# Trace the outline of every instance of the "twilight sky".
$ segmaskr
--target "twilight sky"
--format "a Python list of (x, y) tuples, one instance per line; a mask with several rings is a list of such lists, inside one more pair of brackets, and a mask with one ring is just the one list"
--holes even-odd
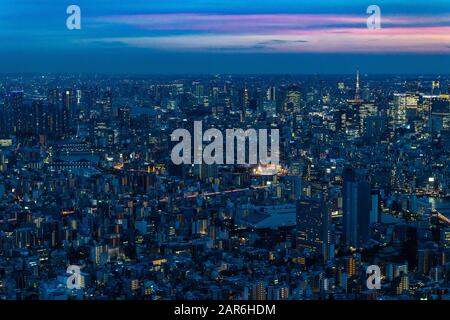
[[(77, 72), (138, 73), (353, 73), (357, 65), (365, 73), (450, 73), (450, 1), (445, 0), (316, 0), (72, 0), (0, 0), (0, 72)], [(72, 3), (81, 7), (82, 29), (69, 31), (66, 27), (66, 8)], [(366, 25), (368, 5), (377, 4), (381, 9), (381, 30), (369, 30)]]

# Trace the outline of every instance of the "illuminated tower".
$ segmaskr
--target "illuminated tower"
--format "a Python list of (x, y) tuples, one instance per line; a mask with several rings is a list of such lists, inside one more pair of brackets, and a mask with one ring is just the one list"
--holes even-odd
[(347, 102), (351, 105), (356, 106), (360, 106), (363, 101), (362, 101), (360, 93), (360, 88), (359, 73), (359, 69), (357, 69), (356, 79), (356, 83), (355, 94), (354, 99), (348, 99)]
[(243, 99), (243, 115), (245, 116), (246, 113), (248, 109), (249, 105), (249, 93), (247, 87), (244, 88)]
[(63, 94), (63, 106), (61, 111), (62, 113), (62, 130), (64, 134), (66, 134), (70, 132), (71, 122), (73, 114), (73, 95), (72, 90), (68, 89)]
[(361, 101), (360, 96), (360, 91), (359, 74), (359, 70), (358, 68), (356, 78), (356, 82), (355, 99), (354, 97), (355, 102), (359, 102)]

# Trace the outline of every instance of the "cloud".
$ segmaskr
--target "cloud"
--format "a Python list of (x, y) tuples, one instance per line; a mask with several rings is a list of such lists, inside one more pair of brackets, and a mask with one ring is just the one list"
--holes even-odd
[(432, 52), (448, 52), (448, 46), (444, 44), (450, 42), (450, 15), (426, 16), (409, 15), (381, 16), (382, 30), (369, 30), (366, 24), (367, 14), (356, 15), (320, 14), (215, 14), (193, 13), (172, 13), (168, 14), (123, 15), (98, 17), (91, 19), (90, 23), (116, 26), (128, 26), (132, 29), (128, 35), (101, 38), (100, 41), (106, 44), (118, 42), (125, 46), (180, 51), (198, 51), (277, 52), (413, 52), (419, 53)]
[(275, 39), (273, 40), (267, 41), (259, 43), (261, 45), (281, 44), (292, 43), (306, 43), (309, 41), (303, 40), (283, 40)]
[(141, 48), (148, 48), (173, 51), (216, 51), (220, 49), (225, 50), (265, 52), (324, 52), (349, 53), (353, 52), (362, 53), (392, 53), (403, 52), (408, 53), (412, 52), (419, 53), (449, 53), (448, 44), (450, 40), (450, 27), (430, 27), (428, 28), (396, 28), (376, 30), (357, 28), (322, 30), (295, 30), (286, 34), (192, 34), (169, 36), (130, 37), (116, 37), (97, 39), (91, 41), (100, 41), (106, 44), (119, 42), (125, 46)]
[(287, 45), (302, 43), (308, 43), (308, 41), (304, 40), (287, 40), (273, 39), (271, 40), (259, 42), (252, 46), (250, 49), (259, 49), (257, 50), (264, 49), (268, 49), (275, 48), (280, 46)]
[[(150, 14), (128, 15), (104, 16), (93, 18), (92, 21), (105, 24), (115, 24), (133, 26), (140, 29), (151, 31), (181, 31), (227, 33), (280, 33), (286, 30), (301, 30), (358, 27), (366, 27), (366, 22), (369, 15), (365, 14), (356, 15), (336, 14), (214, 14), (192, 13), (171, 13), (169, 14)], [(450, 25), (450, 15), (444, 14), (435, 16), (401, 15), (382, 15), (382, 24), (386, 27), (411, 27), (444, 26)]]

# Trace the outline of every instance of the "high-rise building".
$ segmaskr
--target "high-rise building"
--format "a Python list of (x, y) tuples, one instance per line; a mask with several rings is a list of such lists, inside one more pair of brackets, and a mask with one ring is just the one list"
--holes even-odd
[(362, 103), (359, 108), (358, 110), (358, 114), (360, 122), (360, 129), (362, 133), (364, 131), (365, 119), (370, 116), (376, 116), (378, 112), (378, 108), (375, 104), (371, 103)]
[(74, 96), (72, 90), (68, 89), (66, 90), (65, 90), (63, 95), (62, 116), (62, 130), (64, 134), (69, 133), (70, 131), (71, 125), (71, 121), (73, 116), (74, 110), (73, 111), (74, 105)]
[(48, 110), (45, 105), (44, 100), (40, 99), (35, 99), (32, 103), (32, 126), (34, 133), (34, 134), (38, 135), (43, 134), (47, 134), (48, 132)]
[(63, 115), (60, 106), (60, 97), (59, 93), (57, 89), (49, 89), (47, 96), (48, 114), (49, 112), (48, 118), (49, 124), (48, 122), (49, 135), (58, 137), (62, 135), (63, 129)]
[(379, 190), (372, 190), (371, 193), (371, 203), (370, 220), (370, 224), (374, 223), (378, 223), (380, 219), (379, 218)]
[(431, 130), (432, 132), (439, 133), (443, 130), (447, 130), (450, 129), (450, 103), (448, 100), (440, 99), (433, 99), (431, 105), (431, 120), (430, 118)]
[(396, 289), (398, 295), (408, 293), (409, 289), (409, 276), (406, 274), (402, 274), (399, 279), (398, 281), (399, 281), (398, 285)]
[(0, 104), (0, 133), (1, 137), (7, 137), (9, 133), (9, 121), (6, 106), (6, 105), (4, 102)]
[(90, 248), (90, 257), (94, 264), (98, 265), (101, 264), (105, 264), (109, 259), (108, 253), (108, 249), (107, 245), (95, 245)]
[(7, 123), (9, 123), (9, 132), (17, 134), (18, 133), (22, 133), (25, 128), (26, 124), (25, 114), (24, 109), (24, 91), (12, 91), (7, 93), (5, 97), (5, 108), (7, 115)]
[(432, 90), (431, 94), (434, 95), (440, 95), (441, 92), (440, 87), (440, 81), (432, 81)]
[(285, 111), (293, 112), (296, 113), (300, 112), (301, 102), (301, 95), (298, 87), (296, 86), (293, 86), (289, 87), (286, 94), (285, 107)]
[(252, 299), (255, 300), (266, 300), (266, 284), (263, 282), (256, 282), (252, 287)]
[(346, 168), (343, 175), (344, 180), (343, 185), (343, 234), (345, 242), (348, 246), (358, 247), (364, 245), (370, 237), (370, 221), (371, 199), (370, 186), (362, 174), (351, 168)]
[(267, 297), (268, 295), (268, 300), (285, 300), (289, 299), (289, 287), (287, 286), (278, 285), (274, 286), (269, 286), (268, 288)]
[(205, 86), (199, 82), (193, 82), (194, 92), (196, 103), (199, 105), (203, 103), (203, 99), (205, 96)]
[(349, 279), (357, 275), (358, 265), (359, 261), (358, 256), (351, 256), (345, 258), (345, 271)]
[(274, 86), (270, 86), (272, 87), (269, 87), (266, 93), (266, 99), (270, 101), (276, 101), (276, 87)]
[(368, 117), (364, 119), (364, 137), (368, 142), (373, 143), (380, 142), (382, 139), (386, 131), (386, 124), (385, 117), (376, 115), (374, 116), (368, 116)]
[(356, 101), (354, 102), (360, 102), (361, 100), (360, 94), (360, 90), (359, 73), (359, 69), (357, 70), (356, 81), (355, 96), (354, 100)]
[(409, 122), (409, 119), (413, 118), (417, 115), (418, 111), (418, 105), (419, 97), (414, 93), (409, 92), (405, 93), (398, 93), (394, 94), (394, 99), (390, 109), (389, 114), (391, 118), (392, 126), (396, 128), (404, 126)]
[(104, 115), (109, 116), (112, 114), (112, 104), (113, 106), (112, 99), (112, 92), (110, 88), (103, 93), (102, 100), (102, 111)]
[(297, 202), (296, 224), (297, 230), (297, 248), (307, 248), (321, 255), (324, 260), (328, 260), (332, 255), (329, 250), (332, 246), (332, 235), (330, 230), (331, 222), (331, 216), (330, 211), (325, 199), (302, 199)]
[(130, 108), (126, 107), (120, 107), (119, 109), (118, 107), (117, 114), (118, 122), (120, 131), (125, 132), (127, 132), (130, 127), (131, 123)]
[(201, 180), (206, 181), (210, 181), (213, 179), (217, 178), (218, 174), (218, 168), (216, 164), (208, 164), (202, 163), (204, 164), (195, 164), (193, 168), (193, 173), (195, 177)]
[(430, 261), (431, 259), (430, 255), (431, 256), (430, 250), (426, 248), (422, 249), (419, 249), (418, 252), (418, 272), (425, 275), (428, 275), (430, 270), (431, 265)]

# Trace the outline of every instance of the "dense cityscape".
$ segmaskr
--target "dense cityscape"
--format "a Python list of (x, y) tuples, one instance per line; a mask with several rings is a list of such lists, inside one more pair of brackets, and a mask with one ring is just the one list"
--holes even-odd
[[(99, 300), (122, 299), (164, 300), (168, 299), (257, 300), (394, 300), (403, 299), (426, 300), (450, 298), (450, 141), (450, 78), (443, 76), (370, 75), (354, 70), (351, 75), (269, 75), (159, 76), (39, 74), (3, 75), (0, 82), (0, 299)], [(192, 132), (195, 121), (202, 121), (204, 128), (280, 129), (279, 164), (174, 164), (171, 160), (171, 132), (182, 127)], [(368, 289), (366, 269), (370, 265), (380, 266), (381, 288)], [(80, 266), (83, 282), (76, 288), (68, 287), (68, 266)]]

